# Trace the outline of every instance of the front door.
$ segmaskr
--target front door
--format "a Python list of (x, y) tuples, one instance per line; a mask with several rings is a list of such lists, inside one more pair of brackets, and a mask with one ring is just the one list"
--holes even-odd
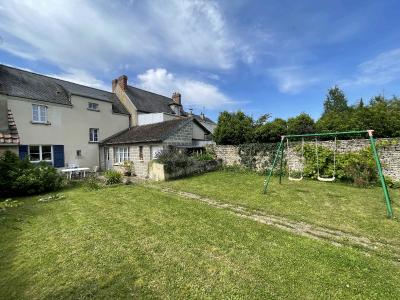
[(102, 148), (104, 149), (104, 154), (103, 152), (105, 164), (105, 169), (107, 170), (111, 169), (112, 165), (111, 164), (109, 152), (109, 148), (107, 147)]

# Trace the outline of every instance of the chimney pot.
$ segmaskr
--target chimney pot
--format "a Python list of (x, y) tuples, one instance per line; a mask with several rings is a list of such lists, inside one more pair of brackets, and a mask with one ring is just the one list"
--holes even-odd
[(181, 105), (181, 94), (177, 92), (174, 92), (172, 96), (172, 99), (176, 104)]
[(118, 79), (114, 79), (113, 81), (112, 79), (112, 92), (114, 92), (116, 87), (118, 83)]
[(189, 110), (188, 116), (192, 116), (193, 114), (193, 110), (191, 107)]
[(202, 111), (200, 115), (200, 116), (202, 120), (205, 120), (205, 115)]
[(127, 87), (127, 81), (128, 79), (126, 75), (123, 75), (118, 78), (118, 83), (122, 90), (126, 91)]

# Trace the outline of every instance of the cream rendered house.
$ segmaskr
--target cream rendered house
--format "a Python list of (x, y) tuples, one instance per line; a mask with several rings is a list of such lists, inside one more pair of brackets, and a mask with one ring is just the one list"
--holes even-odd
[(0, 101), (4, 103), (12, 114), (19, 134), (19, 158), (29, 157), (32, 162), (45, 161), (50, 163), (57, 167), (63, 167), (69, 165), (75, 165), (91, 167), (99, 165), (99, 152), (98, 141), (129, 127), (129, 114), (116, 96), (112, 93), (45, 76), (5, 66), (0, 64)]
[(126, 160), (134, 162), (137, 176), (147, 177), (149, 163), (159, 151), (172, 147), (192, 149), (201, 149), (212, 142), (211, 138), (215, 123), (204, 116), (185, 112), (182, 106), (180, 94), (176, 93), (170, 98), (139, 89), (128, 85), (126, 75), (112, 81), (112, 93), (105, 91), (34, 73), (0, 65), (0, 119), (0, 153), (10, 149), (18, 153), (21, 159), (27, 157), (33, 162), (45, 161), (59, 168), (70, 166), (92, 167), (99, 166), (103, 169), (117, 168)]

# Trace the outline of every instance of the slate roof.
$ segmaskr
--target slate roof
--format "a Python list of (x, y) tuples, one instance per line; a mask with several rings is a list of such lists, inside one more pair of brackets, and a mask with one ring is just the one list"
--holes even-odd
[(179, 118), (162, 122), (145, 125), (137, 126), (122, 131), (102, 141), (99, 143), (104, 145), (113, 144), (131, 144), (140, 143), (157, 142), (161, 142), (167, 138), (172, 134), (178, 131), (180, 128), (188, 123), (193, 121), (193, 118)]
[[(170, 114), (174, 114), (174, 111), (168, 106), (174, 102), (171, 98), (154, 93), (147, 91), (128, 85), (127, 88), (126, 93), (137, 109), (137, 110), (141, 112), (152, 113), (161, 113), (161, 112)], [(191, 115), (200, 122), (203, 121), (199, 115)], [(210, 118), (204, 117), (206, 122), (214, 123)], [(189, 117), (189, 114), (187, 112), (183, 112), (183, 116)]]
[(109, 92), (85, 86), (78, 84), (55, 78), (15, 68), (0, 64), (0, 93), (12, 96), (37, 100), (52, 103), (71, 106), (70, 97), (71, 94), (113, 103), (113, 112), (117, 113), (128, 114), (127, 110), (125, 108), (114, 94)]
[(18, 132), (15, 121), (14, 120), (13, 115), (10, 109), (9, 108), (7, 113), (8, 119), (8, 129), (0, 131), (0, 145), (5, 144), (13, 144), (18, 145), (20, 141)]
[(172, 114), (175, 112), (170, 108), (169, 104), (173, 103), (172, 99), (161, 95), (150, 92), (134, 87), (127, 85), (126, 93), (137, 109), (137, 110), (141, 112), (152, 113), (160, 113), (162, 112)]
[[(203, 121), (210, 123), (215, 124), (215, 122), (210, 119), (209, 118), (205, 116), (204, 119), (204, 120), (202, 119), (200, 115), (192, 114), (193, 118), (194, 118), (198, 121), (201, 122), (205, 122)], [(185, 113), (186, 115), (188, 114), (186, 113)]]

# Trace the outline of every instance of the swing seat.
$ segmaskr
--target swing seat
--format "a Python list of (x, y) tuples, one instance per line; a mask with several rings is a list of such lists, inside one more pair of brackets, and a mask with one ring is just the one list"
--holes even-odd
[(292, 181), (301, 181), (303, 178), (303, 176), (302, 176), (298, 178), (294, 178), (289, 175), (288, 179)]
[(326, 178), (318, 176), (317, 179), (317, 180), (325, 182), (333, 182), (335, 180), (335, 176), (328, 178)]

